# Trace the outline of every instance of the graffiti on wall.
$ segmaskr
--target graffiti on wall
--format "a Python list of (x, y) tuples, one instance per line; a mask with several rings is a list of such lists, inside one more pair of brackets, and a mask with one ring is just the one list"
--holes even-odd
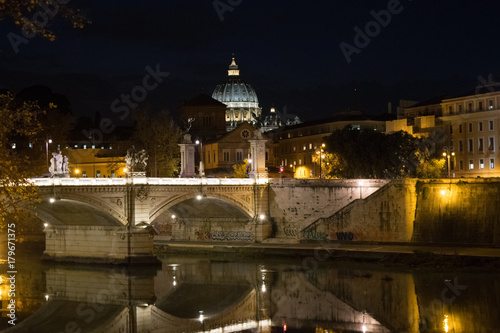
[(337, 232), (335, 233), (337, 240), (339, 240), (352, 241), (354, 238), (354, 234), (351, 232)]
[(196, 231), (195, 233), (198, 240), (203, 240), (226, 241), (253, 241), (254, 237), (253, 233), (244, 231), (227, 231), (229, 232), (221, 231)]
[(295, 237), (297, 235), (297, 231), (295, 227), (286, 226), (285, 228), (284, 226), (284, 232), (286, 236), (291, 237)]
[(305, 239), (310, 240), (325, 240), (326, 238), (326, 234), (323, 232), (322, 232), (309, 231), (304, 234)]

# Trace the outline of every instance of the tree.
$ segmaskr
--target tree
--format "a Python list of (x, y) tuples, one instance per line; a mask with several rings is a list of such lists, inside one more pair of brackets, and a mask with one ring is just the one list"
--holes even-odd
[(249, 167), (249, 164), (248, 159), (243, 159), (245, 160), (241, 163), (232, 165), (234, 172), (234, 178), (247, 178), (248, 176), (247, 172)]
[(412, 176), (416, 176), (416, 167), (420, 162), (419, 158), (420, 154), (419, 139), (415, 138), (406, 132), (397, 132), (389, 135), (371, 130), (356, 130), (348, 126), (342, 130), (338, 130), (332, 133), (326, 140), (327, 145), (326, 150), (330, 153), (337, 155), (338, 162), (337, 167), (330, 171), (331, 176), (346, 178), (395, 178)]
[(27, 157), (26, 150), (30, 149), (28, 145), (16, 146), (20, 142), (27, 142), (34, 138), (41, 129), (37, 117), (43, 112), (38, 105), (32, 102), (24, 102), (20, 103), (16, 102), (11, 94), (7, 93), (0, 96), (0, 133), (0, 229), (4, 228), (7, 217), (18, 219), (21, 215), (22, 208), (37, 200), (37, 188), (29, 184), (29, 178), (34, 176), (40, 171), (36, 169), (37, 162)]
[(164, 110), (160, 111), (155, 117), (151, 117), (146, 110), (138, 110), (136, 114), (136, 127), (133, 137), (133, 141), (138, 149), (145, 149), (149, 156), (148, 160), (147, 171), (151, 176), (166, 177), (173, 177), (178, 170), (180, 162), (180, 150), (178, 145), (182, 136), (182, 131), (176, 124), (171, 117), (168, 111)]
[[(15, 24), (21, 27), (23, 31), (23, 35), (28, 38), (38, 35), (51, 41), (55, 40), (55, 35), (48, 27), (53, 19), (59, 17), (69, 22), (75, 28), (82, 28), (91, 22), (86, 19), (86, 15), (79, 9), (73, 8), (65, 4), (61, 4), (62, 1), (48, 0), (4, 0), (0, 2), (0, 20), (7, 18), (11, 18)], [(20, 35), (16, 38), (23, 38)]]
[(432, 158), (427, 160), (422, 161), (417, 167), (417, 178), (442, 178), (442, 173), (447, 160), (443, 159)]
[[(343, 178), (345, 170), (345, 163), (339, 155), (335, 153), (324, 153), (324, 157), (325, 156), (321, 162), (322, 173), (322, 177), (326, 179), (334, 179)], [(320, 154), (313, 154), (312, 157), (312, 162), (318, 164), (320, 163), (319, 158)]]

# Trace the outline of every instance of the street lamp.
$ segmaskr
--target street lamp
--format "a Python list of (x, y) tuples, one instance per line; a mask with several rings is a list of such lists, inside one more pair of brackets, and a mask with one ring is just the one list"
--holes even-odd
[(324, 153), (323, 155), (325, 145), (324, 142), (321, 146), (320, 151), (316, 153), (320, 154), (319, 155), (320, 165), (319, 179), (322, 179), (322, 159), (326, 158), (325, 157)]
[(46, 157), (47, 171), (49, 168), (48, 146), (51, 142), (52, 144), (52, 140), (47, 137), (46, 141), (45, 139), (46, 149)]
[(455, 156), (454, 147), (452, 146), (446, 146), (444, 147), (443, 148), (443, 156), (447, 158), (448, 177), (449, 178), (451, 178), (451, 174), (450, 159), (451, 156)]
[(202, 142), (201, 140), (197, 140), (195, 141), (196, 145), (199, 145), (199, 175), (200, 177), (204, 177), (205, 175), (204, 171), (203, 154)]

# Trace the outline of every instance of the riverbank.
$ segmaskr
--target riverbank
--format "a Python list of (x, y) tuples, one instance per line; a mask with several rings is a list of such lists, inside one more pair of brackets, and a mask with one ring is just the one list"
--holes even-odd
[(341, 261), (353, 261), (378, 262), (387, 265), (402, 265), (417, 268), (446, 268), (471, 269), (480, 268), (500, 270), (500, 248), (488, 248), (445, 246), (381, 244), (372, 245), (364, 244), (308, 243), (245, 243), (229, 242), (225, 243), (201, 242), (155, 241), (155, 251), (158, 256), (171, 254), (208, 255), (219, 257), (247, 256), (252, 257), (286, 257), (307, 258), (312, 262), (330, 261), (334, 260)]

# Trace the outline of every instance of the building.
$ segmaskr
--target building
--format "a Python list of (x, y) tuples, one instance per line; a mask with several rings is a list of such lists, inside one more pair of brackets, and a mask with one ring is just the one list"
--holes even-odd
[(191, 127), (189, 132), (192, 136), (192, 138), (204, 141), (210, 139), (222, 136), (226, 133), (226, 126), (225, 122), (226, 110), (227, 109), (226, 105), (218, 101), (206, 94), (201, 94), (190, 100), (184, 101), (180, 108), (180, 117), (183, 123), (186, 124), (190, 118), (195, 120), (191, 123)]
[(273, 106), (270, 110), (269, 114), (265, 115), (262, 122), (261, 127), (262, 132), (266, 132), (277, 129), (283, 126), (284, 125), (282, 120), (280, 114), (277, 113), (274, 107)]
[(320, 154), (321, 147), (326, 137), (336, 130), (341, 130), (348, 126), (356, 130), (373, 130), (385, 132), (385, 128), (387, 115), (381, 116), (369, 116), (358, 111), (341, 112), (330, 118), (307, 122), (292, 126), (287, 126), (281, 129), (267, 133), (273, 139), (273, 143), (270, 147), (272, 152), (271, 157), (274, 166), (279, 167), (283, 167), (285, 173), (296, 178), (319, 178), (320, 174), (320, 164), (315, 161)]
[(68, 154), (70, 175), (71, 177), (94, 178), (114, 178), (125, 177), (126, 171), (127, 173), (125, 160), (126, 152), (116, 144), (103, 143), (103, 144), (96, 146), (81, 144), (69, 144), (63, 153)]
[(230, 131), (234, 129), (240, 124), (246, 121), (254, 125), (261, 116), (262, 110), (259, 106), (257, 95), (252, 87), (248, 84), (241, 80), (239, 73), (239, 68), (233, 56), (233, 58), (228, 70), (228, 79), (226, 83), (217, 85), (212, 95), (213, 98), (226, 105), (227, 107), (225, 119), (226, 126), (226, 130)]
[[(254, 134), (255, 128), (247, 122), (243, 122), (234, 129), (223, 136), (215, 140), (207, 142), (203, 144), (203, 156), (206, 175), (225, 177), (224, 176), (233, 176), (233, 165), (243, 163), (245, 159), (249, 159), (250, 144), (247, 140), (254, 138)], [(272, 152), (266, 143), (266, 166), (272, 158)], [(267, 135), (263, 133), (263, 138), (268, 139)]]
[(441, 95), (442, 96), (437, 96), (422, 102), (419, 102), (409, 107), (405, 107), (403, 113), (403, 118), (408, 120), (408, 125), (414, 125), (414, 119), (418, 117), (427, 116), (432, 115), (430, 116), (440, 117), (443, 115), (442, 108), (442, 102), (447, 96)]
[(497, 146), (500, 135), (500, 91), (492, 87), (486, 92), (480, 91), (471, 92), (442, 101), (443, 115), (442, 119), (444, 132), (447, 136), (446, 147), (453, 147), (455, 154), (450, 165), (454, 177), (500, 177), (500, 157)]

